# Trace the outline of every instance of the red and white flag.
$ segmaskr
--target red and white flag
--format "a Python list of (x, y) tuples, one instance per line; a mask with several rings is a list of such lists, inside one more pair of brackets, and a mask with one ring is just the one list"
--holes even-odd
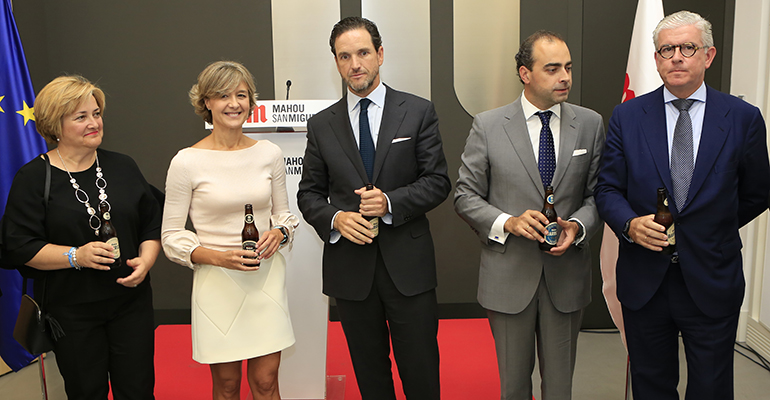
[[(664, 15), (662, 0), (639, 0), (637, 7), (632, 34), (629, 54), (621, 103), (652, 91), (663, 85), (657, 70), (654, 55), (655, 49), (652, 37), (653, 31)], [(625, 342), (625, 334), (621, 307), (616, 292), (615, 272), (618, 255), (618, 239), (611, 229), (605, 224), (600, 252), (600, 261), (603, 283), (602, 290), (613, 321), (620, 331), (624, 344)]]

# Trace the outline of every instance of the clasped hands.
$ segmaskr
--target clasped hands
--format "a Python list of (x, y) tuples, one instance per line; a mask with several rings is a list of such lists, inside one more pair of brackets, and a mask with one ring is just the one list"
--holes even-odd
[(193, 250), (191, 257), (192, 263), (197, 263), (214, 265), (229, 269), (244, 271), (255, 271), (259, 270), (260, 260), (272, 257), (278, 249), (283, 238), (283, 233), (278, 229), (272, 229), (260, 235), (257, 245), (257, 251), (240, 250), (219, 251), (199, 246)]
[[(544, 242), (544, 236), (547, 232), (545, 227), (549, 223), (547, 218), (539, 211), (533, 210), (527, 210), (517, 217), (513, 216), (504, 223), (504, 231), (538, 242)], [(557, 216), (557, 223), (561, 228), (561, 233), (557, 241), (557, 245), (547, 252), (552, 255), (557, 256), (564, 254), (575, 239), (579, 230), (579, 225), (573, 221), (566, 221)]]
[(334, 220), (334, 228), (345, 238), (356, 244), (361, 245), (372, 243), (374, 235), (371, 231), (373, 227), (369, 220), (373, 217), (382, 217), (388, 213), (388, 204), (387, 199), (383, 192), (375, 186), (371, 191), (363, 187), (355, 190), (355, 194), (359, 195), (361, 199), (358, 212), (340, 211)]

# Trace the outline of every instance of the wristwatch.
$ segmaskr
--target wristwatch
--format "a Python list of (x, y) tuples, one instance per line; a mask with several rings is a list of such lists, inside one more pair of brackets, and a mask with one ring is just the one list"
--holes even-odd
[(289, 238), (289, 236), (285, 227), (281, 226), (277, 226), (276, 228), (280, 230), (283, 235), (283, 238), (281, 242), (280, 241), (280, 245), (282, 245), (288, 242)]

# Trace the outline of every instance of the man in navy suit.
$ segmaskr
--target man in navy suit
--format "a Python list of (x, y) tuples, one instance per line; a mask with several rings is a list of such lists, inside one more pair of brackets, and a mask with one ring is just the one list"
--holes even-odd
[[(620, 238), (617, 266), (617, 293), (623, 308), (635, 400), (677, 400), (679, 332), (684, 343), (688, 369), (686, 399), (733, 399), (733, 349), (745, 284), (742, 268), (740, 228), (767, 209), (770, 182), (765, 123), (758, 109), (735, 97), (719, 92), (704, 84), (705, 73), (716, 55), (710, 23), (694, 12), (682, 11), (663, 18), (653, 33), (656, 49), (655, 60), (665, 86), (616, 107), (610, 121), (595, 197), (599, 214)], [(666, 256), (662, 251), (669, 244), (663, 227), (653, 221), (657, 188), (666, 188), (670, 195), (668, 204), (675, 221), (675, 254)]]
[[(298, 205), (303, 215), (325, 243), (323, 258), (323, 289), (325, 294), (335, 297), (361, 394), (363, 399), (396, 400), (389, 355), (391, 343), (407, 399), (426, 400), (440, 399), (436, 270), (433, 243), (426, 214), (446, 199), (451, 188), (438, 127), (438, 119), (431, 101), (387, 87), (380, 81), (379, 68), (384, 58), (380, 35), (374, 22), (358, 17), (348, 17), (337, 23), (332, 31), (330, 43), (337, 68), (347, 87), (343, 99), (308, 120), (308, 140), (298, 194)], [(378, 221), (378, 235), (373, 232), (372, 219)]]

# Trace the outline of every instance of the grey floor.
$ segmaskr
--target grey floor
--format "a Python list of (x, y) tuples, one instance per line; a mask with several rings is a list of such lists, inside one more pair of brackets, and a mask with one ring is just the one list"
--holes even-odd
[[(573, 400), (625, 400), (626, 354), (618, 333), (604, 333), (580, 332), (576, 368), (574, 379)], [(770, 373), (745, 357), (735, 353), (735, 400), (770, 399)], [(9, 373), (0, 377), (0, 400), (41, 400), (41, 396), (38, 363), (33, 364), (16, 373)], [(57, 370), (54, 354), (49, 354), (45, 362), (48, 384), (49, 400), (66, 400), (62, 379)], [(684, 398), (683, 389), (686, 373), (682, 364), (680, 391), (682, 400)], [(540, 400), (539, 379), (536, 372), (534, 380), (536, 398)], [(177, 400), (175, 399), (157, 399), (161, 400)]]

